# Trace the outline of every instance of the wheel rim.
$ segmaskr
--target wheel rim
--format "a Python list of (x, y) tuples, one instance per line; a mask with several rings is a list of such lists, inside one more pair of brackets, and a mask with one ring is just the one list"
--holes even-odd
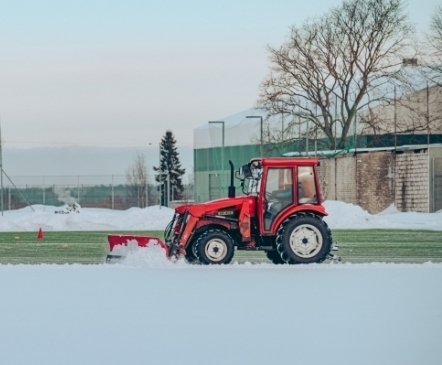
[(211, 261), (216, 262), (223, 260), (226, 256), (227, 252), (227, 246), (225, 242), (223, 240), (219, 239), (211, 239), (207, 244), (205, 248), (205, 253), (206, 255)]
[(196, 248), (196, 244), (194, 243), (193, 242), (191, 249), (192, 253), (195, 258), (198, 257), (197, 254)]
[(315, 227), (311, 225), (305, 224), (298, 227), (291, 233), (290, 238), (290, 246), (294, 253), (299, 256), (303, 258), (310, 258), (314, 256), (321, 250), (323, 243), (323, 239), (321, 234), (319, 230)]

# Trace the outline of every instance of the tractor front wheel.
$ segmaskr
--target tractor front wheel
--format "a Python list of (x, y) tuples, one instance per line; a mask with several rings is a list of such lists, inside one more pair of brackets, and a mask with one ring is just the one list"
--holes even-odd
[(225, 231), (218, 229), (210, 229), (201, 234), (201, 235), (196, 242), (195, 249), (196, 255), (201, 264), (227, 264), (231, 262), (234, 254), (234, 242), (231, 236)]
[(311, 214), (302, 213), (289, 218), (282, 224), (277, 233), (276, 244), (277, 242), (277, 250), (284, 261), (290, 264), (313, 263), (319, 263), (325, 260), (331, 251), (332, 243), (331, 231), (321, 217)]
[(198, 261), (196, 253), (196, 240), (193, 240), (188, 246), (186, 250), (186, 253), (185, 258), (188, 262), (189, 263), (193, 263)]

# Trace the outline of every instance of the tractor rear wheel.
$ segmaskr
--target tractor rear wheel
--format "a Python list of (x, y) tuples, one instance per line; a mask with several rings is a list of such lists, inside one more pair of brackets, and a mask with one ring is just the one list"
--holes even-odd
[(285, 220), (280, 227), (277, 233), (276, 244), (277, 242), (277, 250), (284, 261), (290, 264), (313, 263), (319, 263), (325, 260), (331, 251), (332, 243), (332, 239), (331, 232), (327, 225), (322, 218), (316, 215), (307, 213), (300, 213)]
[(201, 264), (227, 264), (231, 262), (234, 254), (234, 242), (231, 236), (225, 231), (218, 229), (210, 229), (206, 231), (197, 239), (195, 249), (196, 255)]
[(266, 251), (266, 255), (267, 257), (272, 263), (277, 264), (283, 264), (287, 263), (281, 258), (281, 256), (278, 251), (274, 250), (275, 251)]

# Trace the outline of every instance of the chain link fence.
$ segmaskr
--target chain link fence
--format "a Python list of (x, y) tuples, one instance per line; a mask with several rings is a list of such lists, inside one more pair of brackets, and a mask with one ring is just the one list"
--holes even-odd
[(2, 189), (3, 205), (3, 210), (13, 210), (22, 208), (28, 205), (38, 204), (56, 206), (70, 205), (77, 203), (84, 207), (124, 210), (133, 207), (145, 207), (159, 204), (158, 183), (150, 182), (145, 186), (131, 186), (127, 184), (125, 175), (73, 175), (71, 176), (4, 176)]

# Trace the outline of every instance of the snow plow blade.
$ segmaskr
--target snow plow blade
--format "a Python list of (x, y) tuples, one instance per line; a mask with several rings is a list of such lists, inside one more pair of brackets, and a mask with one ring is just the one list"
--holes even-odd
[(110, 234), (108, 237), (109, 249), (109, 253), (106, 258), (106, 262), (118, 261), (124, 257), (123, 250), (124, 252), (124, 246), (128, 246), (130, 244), (135, 244), (140, 247), (146, 247), (149, 245), (158, 245), (165, 250), (166, 257), (169, 257), (169, 251), (167, 246), (159, 237), (151, 236), (130, 235)]

